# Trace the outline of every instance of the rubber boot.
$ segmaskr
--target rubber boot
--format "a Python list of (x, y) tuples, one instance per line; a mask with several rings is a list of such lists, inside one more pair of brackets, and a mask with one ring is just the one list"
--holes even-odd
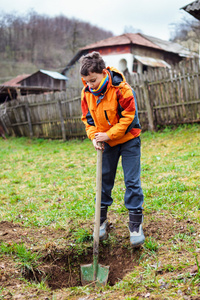
[(129, 213), (129, 223), (130, 241), (131, 245), (135, 248), (139, 247), (144, 243), (145, 239), (142, 226), (143, 218), (142, 210), (140, 209), (136, 210), (130, 210)]
[(103, 240), (107, 239), (108, 234), (107, 233), (108, 222), (107, 217), (107, 208), (109, 207), (105, 206), (101, 206), (100, 224), (99, 240)]

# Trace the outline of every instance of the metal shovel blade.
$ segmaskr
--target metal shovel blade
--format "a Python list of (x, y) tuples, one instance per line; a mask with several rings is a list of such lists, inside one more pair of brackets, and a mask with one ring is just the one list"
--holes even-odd
[(107, 284), (109, 271), (109, 266), (103, 266), (100, 264), (97, 265), (97, 272), (96, 276), (94, 276), (95, 272), (95, 268), (94, 264), (88, 264), (86, 265), (82, 265), (81, 268), (81, 281), (82, 285), (86, 285), (92, 283), (93, 283), (97, 286), (104, 286)]

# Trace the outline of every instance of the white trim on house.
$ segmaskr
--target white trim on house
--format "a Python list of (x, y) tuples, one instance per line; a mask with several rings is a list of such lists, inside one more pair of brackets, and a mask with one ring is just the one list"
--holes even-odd
[(168, 63), (163, 60), (150, 57), (145, 57), (131, 54), (131, 53), (120, 54), (116, 53), (118, 54), (106, 55), (102, 55), (103, 58), (106, 64), (106, 66), (113, 67), (117, 68), (119, 71), (123, 73), (124, 71), (128, 69), (129, 73), (132, 74), (133, 72), (133, 63), (136, 59), (138, 62), (137, 70), (134, 71), (138, 73), (143, 73), (143, 65), (151, 67), (158, 67), (171, 68), (171, 67)]
[(132, 72), (133, 65), (134, 55), (130, 53), (120, 54), (116, 53), (118, 54), (104, 55), (102, 55), (102, 57), (104, 60), (106, 64), (106, 66), (113, 67), (117, 68), (120, 72), (124, 72), (128, 67), (128, 70), (131, 74)]

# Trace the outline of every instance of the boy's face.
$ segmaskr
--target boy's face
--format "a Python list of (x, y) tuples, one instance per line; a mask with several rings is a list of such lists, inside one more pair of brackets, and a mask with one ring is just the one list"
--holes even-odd
[(94, 89), (96, 90), (99, 86), (102, 80), (105, 76), (106, 75), (106, 71), (104, 69), (102, 73), (94, 73), (96, 72), (92, 73), (90, 72), (88, 76), (82, 76), (82, 77), (86, 83), (89, 87), (90, 88)]

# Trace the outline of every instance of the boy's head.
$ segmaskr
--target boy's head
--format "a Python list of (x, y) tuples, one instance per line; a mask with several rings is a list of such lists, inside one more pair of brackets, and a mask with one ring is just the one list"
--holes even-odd
[(104, 60), (102, 58), (98, 52), (93, 52), (91, 53), (86, 55), (82, 57), (81, 56), (80, 62), (81, 66), (80, 67), (80, 71), (81, 75), (90, 88), (95, 89), (97, 89), (102, 80), (106, 75), (106, 68)]
[(88, 76), (90, 72), (91, 73), (98, 73), (100, 74), (104, 72), (102, 71), (106, 68), (105, 63), (103, 59), (100, 55), (99, 52), (95, 52), (95, 51), (93, 52), (81, 57), (80, 62), (81, 66), (80, 67), (80, 74), (83, 76)]

